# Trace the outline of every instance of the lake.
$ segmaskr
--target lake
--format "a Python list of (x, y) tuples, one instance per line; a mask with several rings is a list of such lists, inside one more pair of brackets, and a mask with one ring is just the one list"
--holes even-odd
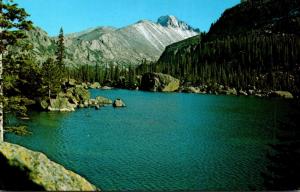
[(98, 110), (92, 108), (86, 109), (79, 109), (75, 112), (69, 113), (44, 112), (31, 114), (31, 119), (27, 123), (32, 134), (28, 136), (6, 135), (6, 140), (44, 153), (51, 159), (78, 173), (103, 190), (238, 190), (263, 189), (263, 178), (260, 173), (265, 171), (268, 163), (266, 154), (269, 149), (268, 144), (276, 143), (275, 134), (278, 120), (282, 119), (288, 111), (286, 101), (275, 99), (264, 99), (252, 97), (223, 96), (177, 93), (154, 93), (138, 91), (118, 90), (91, 90), (92, 96), (101, 95), (112, 99), (121, 98), (128, 107), (115, 109), (109, 105)]

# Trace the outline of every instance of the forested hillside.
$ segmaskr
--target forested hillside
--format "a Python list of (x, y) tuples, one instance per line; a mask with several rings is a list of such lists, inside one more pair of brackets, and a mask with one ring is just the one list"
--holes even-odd
[(300, 91), (300, 58), (299, 54), (300, 48), (300, 40), (299, 36), (300, 22), (300, 2), (297, 0), (270, 0), (268, 1), (252, 1), (243, 3), (225, 11), (217, 22), (212, 25), (208, 33), (199, 35), (197, 41), (190, 39), (168, 46), (157, 63), (151, 66), (147, 66), (148, 70), (166, 73), (176, 76), (185, 82), (191, 82), (196, 85), (203, 84), (218, 84), (244, 89), (251, 87), (255, 87), (264, 90), (287, 90), (298, 94)]
[(208, 36), (213, 38), (222, 36), (233, 35), (254, 31), (264, 33), (275, 33), (300, 34), (300, 13), (299, 0), (251, 0), (251, 1), (240, 4), (230, 9), (226, 10), (218, 20), (212, 25), (210, 30)]

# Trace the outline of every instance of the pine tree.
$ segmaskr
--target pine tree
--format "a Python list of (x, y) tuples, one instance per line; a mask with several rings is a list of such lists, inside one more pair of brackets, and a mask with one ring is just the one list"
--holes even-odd
[(51, 96), (56, 94), (60, 91), (61, 87), (61, 83), (59, 78), (60, 76), (59, 70), (60, 70), (57, 66), (53, 58), (48, 58), (46, 62), (43, 63), (42, 67), (43, 85), (45, 87), (43, 87), (47, 95), (49, 100), (51, 99)]
[(24, 30), (28, 30), (32, 28), (32, 22), (27, 20), (28, 15), (24, 9), (18, 7), (18, 5), (13, 3), (13, 1), (0, 0), (0, 142), (3, 141), (3, 103), (4, 99), (3, 88), (3, 79), (2, 75), (3, 71), (3, 62), (2, 58), (9, 45), (14, 45), (17, 41), (17, 40), (25, 37)]
[(64, 64), (65, 52), (64, 39), (64, 35), (63, 28), (60, 28), (59, 36), (58, 37), (58, 41), (56, 43), (57, 47), (56, 54), (57, 66), (60, 70), (60, 80), (62, 81), (63, 78), (65, 74), (66, 70), (65, 63)]

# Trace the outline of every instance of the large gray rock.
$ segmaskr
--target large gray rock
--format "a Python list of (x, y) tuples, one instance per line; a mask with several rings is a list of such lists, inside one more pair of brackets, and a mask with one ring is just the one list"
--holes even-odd
[(242, 90), (240, 90), (239, 92), (239, 96), (240, 95), (248, 96), (247, 92), (246, 92)]
[(98, 103), (96, 99), (90, 99), (89, 102), (89, 106), (92, 107), (98, 106)]
[(53, 111), (68, 112), (75, 111), (75, 108), (78, 106), (75, 104), (71, 104), (68, 100), (68, 98), (62, 97), (58, 97), (55, 99), (50, 99), (50, 106), (49, 104), (48, 109), (49, 111)]
[(293, 93), (291, 93), (287, 91), (274, 91), (270, 93), (269, 96), (272, 97), (279, 97), (287, 99), (292, 99), (294, 98), (292, 94)]
[(105, 90), (109, 90), (113, 89), (113, 87), (105, 86), (104, 85), (101, 89)]
[(125, 103), (120, 99), (116, 99), (113, 103), (113, 107), (126, 107)]
[(172, 92), (178, 90), (180, 82), (179, 80), (169, 75), (160, 73), (146, 73), (142, 76), (141, 85), (141, 89), (147, 91), (152, 91), (157, 92), (155, 91), (166, 92)]
[(112, 104), (112, 100), (109, 99), (101, 96), (97, 96), (96, 99), (98, 104), (101, 105)]
[(95, 82), (89, 85), (90, 90), (91, 89), (97, 89), (101, 88), (101, 86), (99, 82)]
[(229, 95), (237, 95), (237, 90), (234, 88), (229, 88), (226, 90), (226, 94)]
[(198, 87), (188, 86), (189, 87), (184, 87), (182, 91), (182, 92), (187, 93), (200, 93), (200, 89)]
[(0, 182), (1, 190), (16, 190), (21, 191), (25, 190), (30, 191), (45, 191), (43, 190), (52, 191), (94, 191), (98, 189), (82, 177), (77, 174), (50, 160), (43, 154), (39, 152), (35, 152), (27, 149), (18, 145), (8, 143), (4, 142), (0, 142)]
[(80, 100), (85, 101), (90, 99), (90, 94), (88, 90), (83, 87), (75, 87), (73, 94), (73, 95), (79, 99)]
[[(83, 82), (82, 84), (81, 82), (81, 86), (86, 89), (88, 89), (88, 85), (87, 84)], [(99, 85), (100, 85), (100, 84), (99, 83)]]

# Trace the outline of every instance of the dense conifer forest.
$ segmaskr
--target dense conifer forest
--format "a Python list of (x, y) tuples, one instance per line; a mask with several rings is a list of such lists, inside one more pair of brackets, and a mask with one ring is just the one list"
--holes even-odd
[(159, 62), (154, 65), (153, 70), (173, 75), (185, 81), (192, 82), (195, 84), (208, 83), (219, 83), (223, 85), (231, 86), (240, 89), (245, 89), (249, 85), (257, 87), (261, 89), (289, 90), (295, 92), (299, 92), (299, 63), (300, 59), (298, 51), (300, 50), (300, 40), (296, 35), (278, 34), (267, 34), (263, 35), (253, 32), (245, 35), (229, 36), (216, 39), (207, 42), (203, 41), (199, 44), (195, 46), (188, 46), (175, 52), (171, 51), (171, 53), (166, 51), (161, 57)]
[(300, 5), (299, 1), (291, 0), (272, 0), (270, 1), (251, 1), (243, 3), (225, 11), (221, 17), (216, 23), (212, 24), (210, 32), (199, 35), (197, 42), (196, 37), (168, 46), (160, 58), (158, 62), (151, 66), (147, 66), (139, 67), (152, 71), (167, 73), (179, 78), (185, 82), (191, 82), (196, 85), (203, 84), (221, 84), (225, 86), (231, 86), (240, 89), (244, 89), (255, 86), (260, 89), (271, 90), (287, 90), (299, 95), (300, 85), (300, 75), (299, 55), (300, 41), (299, 37), (300, 15)]

